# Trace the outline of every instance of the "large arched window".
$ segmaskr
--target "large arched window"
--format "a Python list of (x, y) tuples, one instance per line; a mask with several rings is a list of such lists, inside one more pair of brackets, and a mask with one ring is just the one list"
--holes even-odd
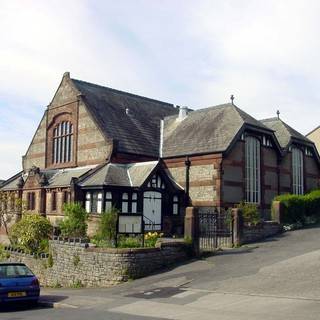
[(246, 168), (245, 175), (245, 194), (246, 202), (255, 203), (260, 203), (260, 142), (258, 139), (251, 136), (245, 137), (245, 170)]
[(303, 153), (300, 149), (293, 147), (292, 150), (292, 184), (293, 190), (292, 190), (294, 194), (302, 194), (304, 193), (304, 189), (303, 164)]
[(53, 164), (64, 163), (73, 161), (73, 125), (68, 121), (63, 121), (56, 126), (53, 131)]

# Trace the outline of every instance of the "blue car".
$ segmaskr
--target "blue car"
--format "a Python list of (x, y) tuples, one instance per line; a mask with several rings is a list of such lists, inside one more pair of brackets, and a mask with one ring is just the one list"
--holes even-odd
[(21, 263), (0, 263), (0, 304), (8, 302), (29, 302), (33, 304), (36, 304), (39, 298), (40, 292), (40, 287), (39, 282), (37, 278), (25, 264)]

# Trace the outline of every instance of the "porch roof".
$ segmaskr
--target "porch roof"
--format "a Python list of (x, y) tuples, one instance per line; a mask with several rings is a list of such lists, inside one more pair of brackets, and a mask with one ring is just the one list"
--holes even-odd
[(110, 185), (110, 186), (133, 187), (140, 187), (146, 180), (159, 163), (158, 161), (149, 161), (151, 162), (146, 162), (126, 164), (110, 163), (106, 164), (97, 170), (92, 174), (80, 181), (79, 185), (83, 187), (104, 186)]

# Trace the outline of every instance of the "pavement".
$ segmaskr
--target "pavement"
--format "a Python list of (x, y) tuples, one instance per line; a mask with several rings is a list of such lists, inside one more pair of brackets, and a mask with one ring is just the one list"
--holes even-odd
[(182, 264), (174, 268), (152, 276), (128, 282), (112, 288), (72, 289), (43, 289), (40, 306), (36, 308), (14, 308), (0, 312), (0, 319), (34, 319), (87, 319), (93, 316), (95, 320), (104, 319), (172, 319), (179, 320), (198, 319), (240, 320), (263, 319), (320, 319), (320, 228), (310, 228), (286, 233), (259, 243), (219, 252), (212, 256)]

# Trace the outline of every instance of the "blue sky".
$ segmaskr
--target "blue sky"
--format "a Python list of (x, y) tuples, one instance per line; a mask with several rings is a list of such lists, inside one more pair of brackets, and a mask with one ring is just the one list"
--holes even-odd
[(0, 178), (8, 178), (21, 169), (21, 157), (26, 151), (36, 128), (65, 71), (70, 71), (73, 77), (193, 108), (207, 107), (229, 101), (230, 94), (234, 94), (238, 106), (258, 119), (275, 116), (276, 110), (280, 110), (282, 119), (304, 134), (320, 124), (319, 58), (320, 46), (318, 31), (320, 27), (319, 13), (320, 1), (271, 0), (267, 1), (228, 0), (212, 1), (145, 0), (91, 1), (74, 0), (54, 1), (32, 1), (0, 0)]

